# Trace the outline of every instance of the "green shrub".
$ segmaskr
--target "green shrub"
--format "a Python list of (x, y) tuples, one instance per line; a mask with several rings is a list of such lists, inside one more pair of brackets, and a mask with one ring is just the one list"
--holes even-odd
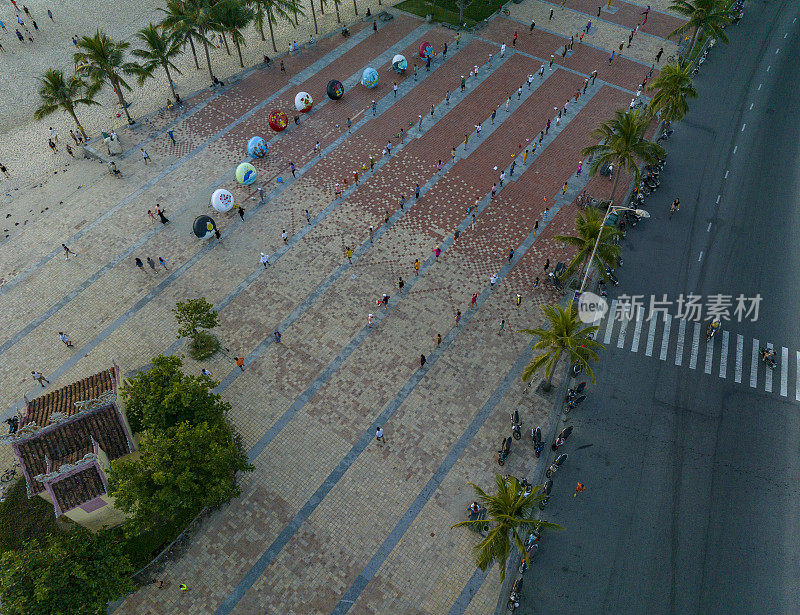
[(194, 359), (199, 361), (207, 359), (214, 355), (220, 349), (221, 344), (218, 338), (213, 334), (203, 331), (199, 331), (190, 338), (189, 347), (189, 355)]

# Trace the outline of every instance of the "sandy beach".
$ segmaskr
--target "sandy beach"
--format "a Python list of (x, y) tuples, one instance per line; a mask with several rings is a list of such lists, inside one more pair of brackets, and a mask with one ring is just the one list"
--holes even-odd
[[(72, 36), (92, 35), (98, 26), (112, 38), (131, 42), (131, 50), (139, 45), (136, 32), (150, 22), (159, 23), (164, 15), (158, 8), (164, 6), (163, 0), (116, 1), (100, 3), (89, 0), (19, 0), (18, 7), (27, 6), (31, 14), (19, 13), (26, 26), (18, 26), (15, 9), (9, 0), (0, 0), (0, 19), (6, 26), (0, 33), (0, 41), (5, 51), (0, 53), (0, 82), (5, 86), (0, 101), (0, 161), (11, 171), (11, 179), (1, 178), (0, 185), (4, 205), (14, 198), (14, 192), (42, 179), (72, 161), (63, 146), (70, 141), (69, 130), (75, 128), (72, 119), (60, 110), (38, 123), (32, 115), (39, 105), (38, 78), (47, 68), (58, 68), (70, 75), (74, 69)], [(290, 42), (306, 43), (315, 30), (310, 9), (306, 0), (302, 3), (307, 13), (296, 29), (285, 22), (274, 25), (277, 54), (273, 51), (268, 30), (265, 24), (266, 41), (262, 42), (258, 29), (252, 24), (245, 32), (247, 45), (241, 48), (246, 69), (262, 61), (265, 54), (273, 58), (284, 53)], [(140, 88), (133, 76), (127, 80), (132, 89), (125, 93), (133, 119), (145, 116), (164, 106), (171, 95), (164, 71), (159, 71)], [(96, 98), (100, 106), (80, 106), (75, 110), (91, 137), (125, 123), (116, 116), (119, 110), (113, 90), (107, 86)], [(202, 48), (197, 47), (201, 70), (196, 69), (189, 47), (175, 62), (182, 74), (173, 75), (179, 96), (186, 97), (209, 85), (209, 78)], [(223, 45), (211, 50), (213, 72), (223, 81), (229, 76), (242, 71), (235, 48), (229, 39), (230, 56)], [(377, 0), (358, 0), (359, 17), (355, 16), (353, 2), (343, 2), (339, 8), (343, 24), (364, 16), (368, 7), (374, 15), (382, 9)], [(321, 16), (318, 3), (316, 9), (320, 36), (339, 29), (333, 4), (329, 3)], [(47, 142), (51, 125), (58, 131), (60, 147), (58, 153), (52, 154)], [(21, 43), (14, 32), (17, 26), (25, 37), (24, 27), (29, 29), (34, 41)], [(53, 21), (48, 16), (47, 9), (53, 12)], [(383, 7), (396, 3), (383, 1)], [(32, 24), (35, 19), (38, 30)]]

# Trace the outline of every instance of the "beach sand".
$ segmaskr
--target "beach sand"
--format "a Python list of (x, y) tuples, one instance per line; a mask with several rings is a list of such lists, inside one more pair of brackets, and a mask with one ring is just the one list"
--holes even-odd
[[(92, 35), (98, 26), (112, 38), (131, 42), (131, 50), (139, 45), (135, 33), (150, 22), (157, 23), (163, 19), (163, 0), (97, 2), (90, 0), (17, 0), (18, 7), (27, 6), (32, 16), (21, 12), (20, 16), (32, 34), (34, 42), (19, 43), (15, 31), (18, 26), (15, 9), (9, 0), (0, 0), (0, 18), (6, 27), (0, 34), (0, 39), (5, 51), (0, 53), (0, 83), (4, 84), (0, 103), (0, 162), (6, 165), (13, 178), (0, 178), (0, 208), (6, 205), (24, 188), (52, 177), (54, 170), (63, 168), (71, 162), (64, 145), (74, 145), (69, 135), (75, 124), (65, 112), (58, 111), (38, 122), (33, 119), (33, 113), (40, 103), (38, 78), (49, 68), (59, 68), (69, 75), (74, 72), (72, 36)], [(307, 15), (299, 17), (299, 28), (282, 22), (274, 26), (277, 53), (273, 52), (268, 29), (265, 23), (266, 42), (262, 42), (258, 29), (253, 24), (245, 30), (247, 45), (242, 48), (245, 69), (261, 63), (265, 54), (275, 59), (284, 54), (290, 42), (307, 43), (314, 29), (308, 0), (302, 2)], [(124, 118), (116, 117), (119, 110), (116, 96), (107, 85), (96, 98), (101, 106), (79, 106), (75, 111), (91, 138), (115, 127), (125, 143)], [(126, 79), (132, 90), (125, 93), (131, 116), (137, 119), (164, 107), (171, 94), (164, 72), (160, 70), (140, 88), (134, 76)], [(202, 47), (197, 47), (201, 70), (196, 69), (189, 46), (174, 62), (183, 74), (173, 75), (178, 93), (183, 99), (209, 85), (210, 80)], [(229, 38), (230, 56), (223, 46), (210, 50), (213, 73), (223, 81), (241, 71), (236, 50)], [(369, 7), (373, 16), (398, 0), (378, 5), (378, 0), (357, 0), (359, 16), (355, 17), (353, 1), (344, 1), (339, 8), (343, 25), (363, 17)], [(333, 5), (330, 1), (323, 16), (316, 5), (319, 36), (339, 30)], [(54, 155), (47, 144), (51, 125), (58, 131), (59, 151)], [(47, 15), (47, 8), (53, 12), (54, 22)], [(39, 30), (33, 29), (32, 20), (36, 20)]]

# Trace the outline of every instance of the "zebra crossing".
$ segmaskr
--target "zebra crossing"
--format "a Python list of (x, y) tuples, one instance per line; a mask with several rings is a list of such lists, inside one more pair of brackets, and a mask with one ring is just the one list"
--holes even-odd
[[(705, 323), (678, 318), (668, 314), (660, 314), (647, 320), (643, 306), (639, 306), (635, 314), (619, 318), (618, 301), (613, 299), (607, 313), (593, 324), (599, 327), (595, 338), (608, 348), (628, 349), (631, 353), (640, 353), (680, 367), (685, 367), (724, 379), (732, 378), (736, 384), (749, 383), (750, 387), (800, 401), (800, 351), (791, 352), (787, 347), (755, 339), (747, 339), (742, 335), (724, 329), (709, 341), (705, 339)], [(760, 347), (773, 346), (778, 356), (778, 366), (772, 371), (760, 360)]]

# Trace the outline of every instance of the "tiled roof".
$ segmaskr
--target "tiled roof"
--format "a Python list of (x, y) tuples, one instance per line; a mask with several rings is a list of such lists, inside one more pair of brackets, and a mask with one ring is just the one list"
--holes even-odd
[(85, 469), (59, 481), (52, 483), (52, 488), (61, 510), (65, 512), (106, 492), (105, 486), (95, 465), (91, 465)]
[[(123, 425), (114, 406), (110, 405), (91, 412), (86, 415), (17, 443), (19, 455), (26, 467), (28, 476), (33, 477), (47, 472), (45, 455), (51, 460), (52, 470), (56, 470), (59, 466), (80, 459), (92, 446), (92, 437), (106, 454), (109, 460), (115, 460), (131, 452)], [(38, 480), (31, 480), (28, 487), (35, 493), (41, 492), (44, 487)]]
[(31, 400), (26, 406), (26, 414), (22, 419), (20, 427), (24, 427), (28, 423), (34, 422), (40, 427), (46, 427), (49, 423), (49, 418), (52, 413), (60, 412), (69, 416), (79, 411), (74, 402), (85, 401), (97, 398), (103, 393), (114, 389), (115, 381), (115, 368), (109, 368), (98, 373)]

